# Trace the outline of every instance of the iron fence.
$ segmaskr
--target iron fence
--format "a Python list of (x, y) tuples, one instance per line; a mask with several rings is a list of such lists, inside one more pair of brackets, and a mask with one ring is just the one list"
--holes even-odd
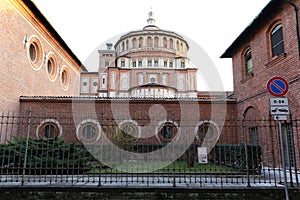
[(280, 139), (277, 121), (269, 120), (226, 120), (221, 126), (218, 122), (207, 119), (201, 120), (193, 125), (180, 125), (180, 120), (173, 116), (169, 119), (156, 121), (147, 118), (139, 119), (114, 119), (102, 115), (96, 118), (92, 118), (88, 116), (75, 116), (62, 113), (56, 114), (51, 113), (42, 115), (34, 114), (29, 111), (24, 114), (2, 113), (0, 117), (0, 185), (60, 185), (123, 186), (154, 187), (165, 186), (205, 187), (248, 186), (283, 186), (285, 172), (290, 187), (299, 187), (299, 123), (297, 119), (286, 121), (282, 124), (283, 142), (283, 148), (286, 159), (286, 171), (283, 171), (280, 144)]

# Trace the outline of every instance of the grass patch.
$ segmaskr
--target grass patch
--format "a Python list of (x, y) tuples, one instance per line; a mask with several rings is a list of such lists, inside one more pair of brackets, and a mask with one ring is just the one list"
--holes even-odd
[(225, 173), (236, 172), (234, 169), (229, 167), (212, 163), (202, 164), (196, 163), (195, 162), (194, 167), (188, 167), (187, 163), (182, 161), (177, 161), (170, 164), (171, 163), (161, 161), (143, 162), (137, 162), (130, 161), (126, 162), (115, 164), (113, 166), (100, 169), (93, 169), (89, 172), (92, 173), (120, 173), (124, 172), (133, 173), (148, 173), (146, 172), (155, 173)]

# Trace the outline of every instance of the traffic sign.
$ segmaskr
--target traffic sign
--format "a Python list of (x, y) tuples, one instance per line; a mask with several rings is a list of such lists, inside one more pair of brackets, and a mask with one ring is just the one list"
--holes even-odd
[(270, 98), (270, 105), (273, 106), (286, 106), (290, 105), (288, 103), (288, 98), (284, 97), (272, 97), (274, 98)]
[(287, 115), (289, 114), (289, 110), (288, 106), (280, 106), (282, 107), (275, 106), (271, 106), (271, 115)]
[(278, 121), (287, 120), (287, 116), (285, 115), (275, 115), (274, 118), (274, 120), (280, 120)]
[(284, 97), (274, 97), (270, 98), (270, 113), (271, 115), (275, 115), (274, 118), (274, 120), (285, 120), (287, 119), (287, 115), (291, 114), (290, 113), (289, 109), (289, 105), (288, 98)]
[(279, 97), (284, 96), (288, 91), (289, 86), (288, 85), (287, 81), (284, 78), (280, 77), (272, 77), (267, 83), (267, 88), (270, 94), (274, 96)]

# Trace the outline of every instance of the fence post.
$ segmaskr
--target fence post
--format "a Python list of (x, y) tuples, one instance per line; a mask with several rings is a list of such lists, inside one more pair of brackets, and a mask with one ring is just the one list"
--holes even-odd
[[(295, 124), (295, 128), (296, 132), (295, 130), (297, 141), (297, 150), (298, 152), (300, 148), (299, 147), (299, 138), (298, 125), (298, 121), (296, 118), (294, 122)], [(296, 183), (299, 188), (298, 172), (297, 158), (295, 156), (295, 171)]]
[[(293, 120), (292, 114), (290, 112), (290, 125), (291, 123), (290, 131), (291, 137), (290, 135), (291, 139), (292, 153), (292, 158), (291, 160), (295, 162), (293, 163), (294, 165), (295, 171), (296, 173), (297, 167), (297, 163), (295, 153), (295, 141), (294, 141)], [(293, 181), (292, 164), (290, 160), (289, 168), (290, 178), (290, 186), (293, 187), (294, 187), (293, 185)], [(298, 181), (297, 172), (296, 174), (295, 172), (296, 177), (295, 175), (296, 181), (297, 183)]]
[(244, 146), (245, 150), (246, 164), (247, 176), (247, 187), (251, 187), (250, 182), (250, 177), (249, 168), (248, 159), (248, 155), (247, 140), (247, 135), (246, 126), (246, 122), (245, 115), (242, 117), (244, 117), (243, 120), (244, 124), (243, 122), (243, 129), (245, 140), (245, 148)]
[[(173, 170), (173, 187), (176, 187), (176, 178), (175, 174), (176, 170), (176, 160), (174, 161)], [(175, 126), (174, 121), (175, 121), (174, 117), (174, 113), (172, 110), (171, 114), (172, 118), (172, 136), (174, 139), (174, 134), (175, 134), (174, 130)], [(172, 144), (173, 148), (174, 151), (174, 144)]]
[(24, 162), (22, 174), (22, 180), (21, 185), (24, 185), (24, 178), (26, 171), (27, 158), (28, 150), (29, 132), (30, 134), (30, 120), (31, 114), (31, 110), (30, 108), (27, 112), (27, 128), (26, 143), (25, 149)]
[(279, 129), (280, 139), (280, 143), (281, 151), (282, 161), (284, 176), (285, 192), (286, 200), (289, 200), (289, 196), (287, 183), (286, 166), (286, 161), (284, 149), (284, 143), (283, 139), (282, 126), (280, 119), (279, 122)]
[[(98, 185), (99, 187), (103, 185), (101, 184), (102, 172), (102, 159), (103, 161), (102, 156), (103, 155), (102, 148), (102, 140), (103, 142), (102, 138), (103, 132), (101, 132), (100, 141), (100, 163), (99, 176)], [(101, 116), (101, 128), (103, 131), (104, 120), (105, 110), (104, 112), (104, 107), (102, 107)]]

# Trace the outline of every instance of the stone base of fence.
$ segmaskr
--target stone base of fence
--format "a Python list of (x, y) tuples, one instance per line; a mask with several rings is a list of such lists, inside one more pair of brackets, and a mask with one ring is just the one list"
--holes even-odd
[[(262, 199), (269, 200), (285, 199), (284, 188), (269, 188), (244, 188), (199, 188), (195, 189), (177, 188), (111, 188), (105, 188), (75, 187), (71, 188), (57, 187), (2, 187), (0, 190), (0, 199), (6, 200), (10, 200), (20, 199), (24, 200), (45, 199), (50, 199), (54, 200), (59, 199), (78, 200), (99, 199), (103, 200), (136, 199), (158, 199), (162, 200), (167, 199), (209, 199), (252, 200)], [(293, 188), (289, 190), (290, 200), (295, 200), (300, 198), (300, 189)]]

